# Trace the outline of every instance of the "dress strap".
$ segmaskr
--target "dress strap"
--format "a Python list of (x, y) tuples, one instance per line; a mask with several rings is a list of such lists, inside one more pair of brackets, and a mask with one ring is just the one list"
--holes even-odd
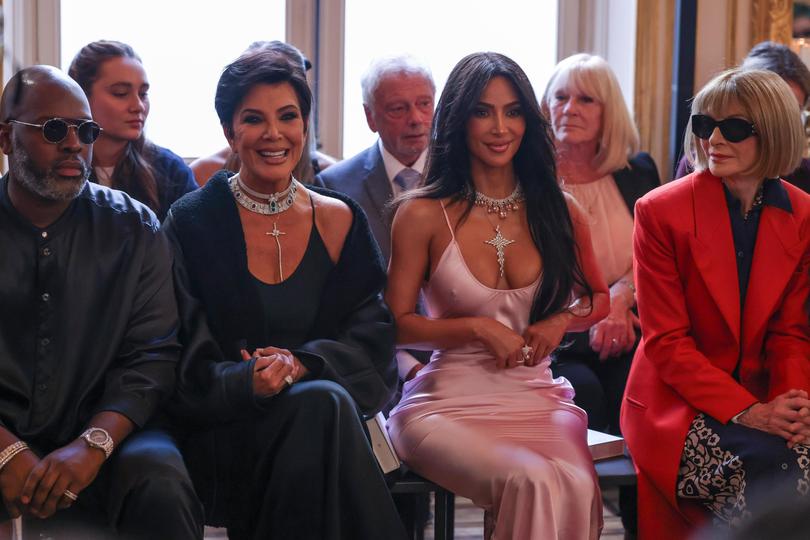
[(453, 228), (451, 224), (443, 202), (439, 200), (447, 225), (451, 234), (451, 237), (453, 241), (455, 241), (454, 232)]

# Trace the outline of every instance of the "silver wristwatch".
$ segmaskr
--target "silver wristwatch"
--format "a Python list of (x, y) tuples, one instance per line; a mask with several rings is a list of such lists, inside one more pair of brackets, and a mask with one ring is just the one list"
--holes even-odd
[(104, 429), (96, 427), (91, 427), (81, 434), (80, 438), (84, 439), (90, 447), (102, 450), (105, 454), (105, 459), (109, 458), (113, 451), (114, 447), (114, 443), (109, 433)]

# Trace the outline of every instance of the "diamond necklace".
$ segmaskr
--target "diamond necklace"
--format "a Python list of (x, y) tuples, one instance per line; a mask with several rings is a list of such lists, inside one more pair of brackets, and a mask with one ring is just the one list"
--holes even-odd
[[(239, 172), (229, 178), (228, 183), (237, 203), (252, 212), (267, 215), (273, 215), (281, 213), (291, 208), (295, 201), (297, 192), (300, 184), (293, 176), (289, 185), (284, 191), (270, 194), (265, 194), (254, 191), (244, 184), (240, 177)], [(267, 201), (267, 203), (257, 202), (244, 195), (247, 194), (254, 198)]]
[(476, 190), (472, 196), (475, 206), (485, 207), (488, 213), (497, 213), (501, 219), (505, 219), (508, 211), (516, 211), (518, 208), (518, 204), (524, 200), (522, 190), (519, 183), (515, 187), (514, 191), (507, 197), (500, 199), (491, 198)]

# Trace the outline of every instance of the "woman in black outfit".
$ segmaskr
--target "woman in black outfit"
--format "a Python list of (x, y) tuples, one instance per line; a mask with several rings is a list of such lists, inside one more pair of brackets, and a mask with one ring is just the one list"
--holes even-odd
[(164, 226), (176, 253), (175, 272), (184, 354), (178, 376), (178, 391), (169, 409), (179, 425), (187, 427), (182, 448), (198, 493), (206, 506), (208, 524), (227, 526), (230, 539), (253, 538), (404, 538), (404, 532), (364, 432), (359, 413), (375, 413), (391, 398), (397, 377), (393, 356), (394, 329), (390, 313), (380, 298), (386, 272), (363, 213), (350, 199), (302, 185), (292, 176), (304, 144), (311, 97), (302, 67), (273, 50), (248, 51), (225, 68), (218, 84), (215, 105), (229, 145), (242, 161), (238, 174), (220, 171), (202, 189), (175, 203)]

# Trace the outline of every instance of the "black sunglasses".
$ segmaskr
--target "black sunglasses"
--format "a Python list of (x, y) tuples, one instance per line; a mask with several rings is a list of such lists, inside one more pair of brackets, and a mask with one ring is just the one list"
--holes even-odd
[(75, 128), (80, 142), (84, 144), (92, 144), (100, 135), (103, 130), (95, 121), (84, 121), (77, 123), (71, 123), (61, 118), (53, 118), (46, 121), (42, 124), (35, 124), (9, 119), (7, 123), (13, 123), (41, 129), (44, 139), (48, 142), (54, 144), (61, 143), (67, 136), (71, 127)]
[(729, 118), (719, 121), (715, 120), (709, 116), (696, 114), (691, 116), (691, 125), (693, 134), (701, 139), (709, 139), (715, 128), (718, 126), (723, 137), (729, 142), (735, 143), (740, 142), (753, 135), (757, 134), (754, 124), (747, 120), (739, 118)]

